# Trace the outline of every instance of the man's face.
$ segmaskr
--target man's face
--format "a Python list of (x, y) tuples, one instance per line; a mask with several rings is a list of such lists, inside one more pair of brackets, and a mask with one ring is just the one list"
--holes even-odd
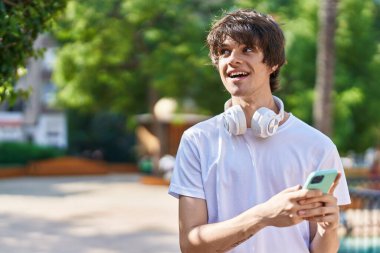
[(226, 89), (232, 96), (241, 97), (247, 97), (264, 92), (270, 92), (269, 78), (272, 71), (272, 69), (263, 62), (263, 53), (261, 50), (250, 48), (246, 45), (240, 44), (228, 37), (227, 37), (218, 53), (219, 54), (218, 63), (218, 68), (221, 79)]

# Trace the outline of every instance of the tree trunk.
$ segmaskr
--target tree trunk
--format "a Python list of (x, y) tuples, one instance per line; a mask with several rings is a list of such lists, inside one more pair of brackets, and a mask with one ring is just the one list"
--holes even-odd
[(325, 134), (330, 136), (332, 133), (332, 116), (333, 118), (332, 96), (334, 77), (335, 53), (334, 42), (334, 38), (336, 26), (336, 12), (338, 0), (322, 0), (319, 11), (319, 21), (320, 25), (318, 37), (317, 52), (317, 72), (315, 89), (314, 112), (313, 110), (314, 126)]

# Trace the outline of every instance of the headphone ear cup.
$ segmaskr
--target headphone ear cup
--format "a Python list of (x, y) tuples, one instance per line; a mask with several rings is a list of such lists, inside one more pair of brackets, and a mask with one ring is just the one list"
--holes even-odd
[(244, 112), (240, 105), (235, 105), (226, 110), (223, 114), (224, 127), (225, 127), (228, 132), (234, 135), (240, 135), (245, 133), (247, 128), (246, 120)]
[(251, 121), (251, 126), (252, 130), (256, 136), (264, 138), (266, 138), (273, 135), (277, 130), (279, 122), (276, 118), (276, 113), (271, 110), (267, 108), (263, 107), (257, 110), (254, 114)]

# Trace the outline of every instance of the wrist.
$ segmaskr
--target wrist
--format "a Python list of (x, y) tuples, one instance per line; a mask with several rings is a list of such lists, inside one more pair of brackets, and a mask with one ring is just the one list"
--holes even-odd
[(323, 236), (337, 235), (338, 234), (338, 230), (339, 224), (331, 226), (325, 227), (319, 224), (318, 225), (317, 230), (320, 235)]
[(270, 221), (269, 215), (266, 213), (268, 213), (265, 204), (258, 204), (260, 205), (256, 205), (252, 210), (255, 214), (257, 218), (258, 222), (258, 225), (260, 228), (261, 229), (267, 226), (271, 226)]

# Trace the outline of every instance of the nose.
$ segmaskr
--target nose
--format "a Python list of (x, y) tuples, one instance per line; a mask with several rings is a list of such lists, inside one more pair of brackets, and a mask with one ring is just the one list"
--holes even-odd
[(241, 56), (238, 51), (233, 50), (230, 55), (228, 61), (228, 63), (232, 65), (236, 64), (240, 64), (242, 62), (241, 57)]

